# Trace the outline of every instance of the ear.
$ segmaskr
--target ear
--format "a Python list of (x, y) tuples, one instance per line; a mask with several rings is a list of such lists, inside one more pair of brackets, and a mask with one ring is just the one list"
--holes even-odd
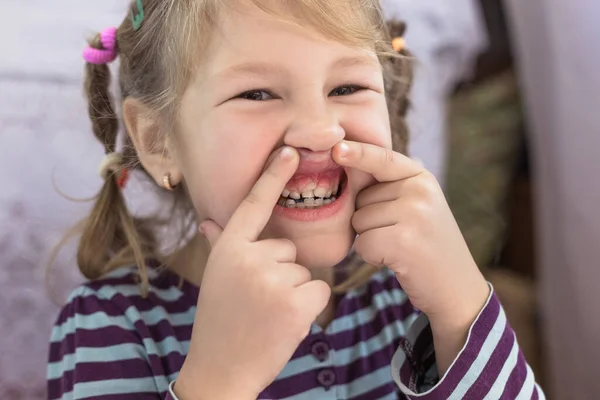
[(156, 182), (159, 186), (163, 187), (163, 179), (166, 174), (170, 174), (170, 181), (173, 186), (177, 186), (183, 179), (181, 169), (177, 163), (175, 155), (176, 150), (168, 132), (162, 129), (163, 125), (154, 111), (137, 99), (131, 98), (126, 98), (123, 104), (123, 116), (127, 131), (135, 148), (141, 163), (144, 168)]

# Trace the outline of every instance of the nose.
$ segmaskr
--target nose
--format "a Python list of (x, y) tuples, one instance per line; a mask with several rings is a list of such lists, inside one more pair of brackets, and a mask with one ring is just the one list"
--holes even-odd
[(345, 131), (340, 124), (339, 119), (335, 112), (327, 107), (324, 103), (318, 106), (306, 107), (302, 110), (296, 113), (288, 128), (284, 137), (284, 143), (293, 147), (307, 149), (316, 152), (328, 151), (336, 144), (345, 138)]

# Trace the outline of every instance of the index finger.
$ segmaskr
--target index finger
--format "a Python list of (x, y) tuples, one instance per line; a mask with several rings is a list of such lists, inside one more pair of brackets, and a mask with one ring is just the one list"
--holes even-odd
[(286, 146), (278, 153), (264, 171), (243, 201), (238, 207), (230, 219), (225, 229), (227, 231), (238, 234), (251, 241), (257, 240), (262, 231), (267, 224), (272, 214), (273, 210), (288, 182), (297, 170), (299, 162), (299, 157), (296, 150)]
[(343, 141), (334, 147), (333, 156), (335, 161), (340, 165), (347, 167), (354, 168), (369, 173), (379, 182), (389, 182), (407, 179), (418, 175), (425, 171), (422, 166), (404, 155), (387, 148), (385, 148), (371, 144), (351, 141)]

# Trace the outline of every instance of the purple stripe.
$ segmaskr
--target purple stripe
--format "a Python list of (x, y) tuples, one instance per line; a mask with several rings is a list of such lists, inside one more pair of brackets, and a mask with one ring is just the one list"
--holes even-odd
[[(373, 305), (373, 297), (383, 292), (389, 292), (400, 289), (399, 284), (395, 276), (391, 275), (382, 281), (377, 280), (373, 280), (369, 282), (364, 293), (358, 296), (343, 299), (341, 303), (338, 306), (336, 313), (336, 318), (341, 316), (350, 314), (359, 310), (367, 305)], [(391, 293), (388, 294), (392, 297)], [(406, 302), (408, 302), (407, 298)]]
[(300, 345), (291, 358), (293, 360), (302, 357), (311, 352), (311, 345), (316, 341), (326, 341), (337, 351), (352, 347), (354, 347), (357, 343), (366, 341), (380, 334), (383, 329), (391, 325), (399, 328), (392, 331), (391, 334), (400, 337), (400, 328), (404, 322), (402, 316), (406, 315), (408, 310), (412, 310), (412, 306), (408, 302), (401, 305), (392, 304), (382, 310), (376, 310), (374, 318), (372, 320), (348, 330), (342, 331), (334, 335), (326, 335), (322, 332), (309, 335)]
[(60, 361), (65, 354), (73, 354), (75, 350), (75, 343), (77, 343), (77, 347), (86, 347), (99, 348), (129, 343), (134, 344), (143, 345), (142, 339), (149, 339), (155, 342), (159, 342), (169, 337), (172, 337), (179, 342), (185, 341), (189, 341), (191, 337), (192, 325), (180, 326), (171, 326), (167, 320), (164, 320), (153, 326), (144, 325), (143, 321), (136, 321), (135, 326), (136, 330), (127, 330), (114, 326), (110, 326), (93, 330), (78, 329), (75, 333), (68, 333), (61, 342), (54, 342), (50, 343), (49, 356), (49, 361), (52, 362)]
[(75, 346), (80, 347), (88, 347), (99, 348), (129, 343), (141, 345), (140, 337), (133, 331), (129, 331), (113, 326), (93, 330), (77, 329), (76, 333), (70, 333), (66, 335), (62, 342), (52, 342), (50, 345), (50, 362), (60, 361), (61, 357), (57, 357), (57, 355), (68, 354), (72, 354), (75, 350)]
[[(180, 342), (190, 340), (193, 326), (191, 320), (189, 325), (177, 325), (179, 326), (172, 325), (168, 319), (163, 319), (155, 325), (147, 325), (141, 320), (136, 321), (134, 325), (137, 333), (142, 339), (150, 339), (156, 342), (160, 342), (169, 337), (173, 337)], [(164, 317), (168, 318), (168, 316)]]
[(328, 336), (328, 340), (333, 346), (335, 350), (340, 350), (354, 346), (360, 342), (366, 341), (380, 334), (382, 330), (391, 325), (398, 327), (395, 332), (403, 328), (405, 316), (410, 314), (410, 310), (413, 310), (412, 305), (408, 303), (400, 305), (392, 304), (380, 310), (376, 310), (375, 316), (372, 320), (348, 330), (342, 331), (334, 335)]
[(161, 400), (165, 398), (166, 394), (159, 394), (155, 392), (149, 392), (147, 393), (141, 393), (117, 394), (105, 395), (97, 396), (99, 397), (94, 396), (94, 400), (96, 399), (105, 400)]
[(452, 393), (458, 384), (464, 377), (481, 350), (484, 342), (491, 331), (501, 311), (501, 307), (497, 298), (494, 294), (473, 326), (472, 332), (464, 350), (453, 366), (447, 373), (444, 380), (440, 382), (436, 389), (427, 395), (419, 397), (420, 400), (436, 400), (442, 398), (449, 398)]
[(536, 386), (534, 386), (534, 391), (532, 396), (532, 400), (538, 400), (539, 398), (539, 394), (538, 390)]
[(141, 313), (150, 311), (158, 306), (164, 308), (164, 312), (171, 314), (187, 312), (191, 308), (196, 306), (195, 302), (191, 303), (187, 298), (182, 297), (176, 301), (166, 301), (160, 298), (154, 293), (150, 293), (146, 299), (139, 296), (132, 296), (126, 297), (122, 295), (118, 294), (114, 296), (109, 300), (97, 297), (97, 295), (93, 294), (86, 296), (76, 297), (70, 304), (63, 308), (56, 322), (56, 325), (61, 325), (76, 314), (85, 316), (100, 312), (105, 314), (110, 317), (117, 316), (123, 316), (126, 309), (132, 306)]
[(515, 341), (513, 330), (507, 322), (503, 333), (498, 344), (492, 353), (486, 365), (479, 376), (476, 382), (470, 387), (465, 396), (465, 398), (484, 398), (490, 390), (507, 360)]
[(518, 394), (523, 386), (528, 373), (527, 368), (527, 364), (525, 359), (520, 349), (517, 360), (517, 363), (510, 374), (508, 379), (504, 390), (501, 397), (503, 399), (514, 399)]
[[(365, 357), (360, 358), (347, 365), (335, 367), (336, 380), (335, 384), (340, 385), (345, 385), (385, 366), (388, 366), (397, 346), (396, 342), (384, 347), (384, 348)], [(316, 366), (316, 368), (296, 375), (277, 380), (270, 385), (266, 394), (268, 398), (268, 393), (277, 393), (278, 397), (286, 397), (291, 396), (319, 387), (317, 380), (317, 373), (325, 366), (321, 367)]]
[[(76, 378), (74, 376), (75, 372), (72, 370), (64, 371), (62, 376), (70, 382), (75, 378), (77, 383), (84, 383), (115, 379), (131, 379), (152, 377), (153, 374), (147, 362), (142, 359), (129, 359), (112, 362), (78, 362), (76, 365)], [(163, 374), (154, 374), (158, 376)]]
[(363, 394), (358, 396), (350, 397), (350, 400), (367, 400), (380, 399), (394, 393), (397, 393), (399, 397), (398, 398), (402, 399), (401, 395), (397, 387), (394, 382), (390, 382), (378, 387)]
[(63, 393), (67, 393), (72, 391), (73, 387), (72, 375), (64, 375), (60, 378), (53, 379), (47, 381), (47, 390), (49, 399), (57, 399), (61, 398)]
[(154, 376), (158, 376), (163, 375), (167, 377), (174, 373), (179, 372), (185, 360), (186, 354), (182, 354), (177, 352), (172, 352), (168, 354), (159, 356), (157, 355), (151, 355), (147, 358), (149, 358), (150, 367), (152, 371)]
[(400, 379), (403, 384), (411, 391), (416, 392), (416, 388), (414, 384), (414, 374), (415, 372), (407, 355), (404, 362), (400, 368)]

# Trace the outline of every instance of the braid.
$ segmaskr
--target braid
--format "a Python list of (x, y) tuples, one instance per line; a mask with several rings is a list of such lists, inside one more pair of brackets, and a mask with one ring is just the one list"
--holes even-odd
[[(92, 124), (92, 129), (94, 134), (103, 145), (107, 154), (115, 151), (117, 135), (119, 127), (119, 121), (112, 105), (112, 99), (110, 93), (110, 86), (111, 80), (109, 67), (105, 64), (100, 65), (87, 63), (86, 68), (85, 90), (88, 100), (88, 111)], [(92, 48), (103, 49), (99, 34), (89, 43)]]
[[(77, 259), (82, 274), (89, 279), (96, 279), (117, 266), (133, 262), (138, 266), (144, 295), (148, 286), (148, 279), (146, 267), (146, 256), (151, 241), (149, 236), (139, 229), (140, 223), (132, 218), (127, 208), (122, 192), (113, 176), (106, 178), (90, 215), (83, 223), (83, 230), (78, 248)], [(115, 153), (119, 128), (119, 120), (113, 107), (110, 92), (111, 77), (109, 68), (105, 63), (101, 65), (86, 63), (85, 91), (89, 102), (88, 109), (94, 135), (104, 145), (105, 154)], [(89, 43), (92, 48), (103, 49), (99, 34)]]

